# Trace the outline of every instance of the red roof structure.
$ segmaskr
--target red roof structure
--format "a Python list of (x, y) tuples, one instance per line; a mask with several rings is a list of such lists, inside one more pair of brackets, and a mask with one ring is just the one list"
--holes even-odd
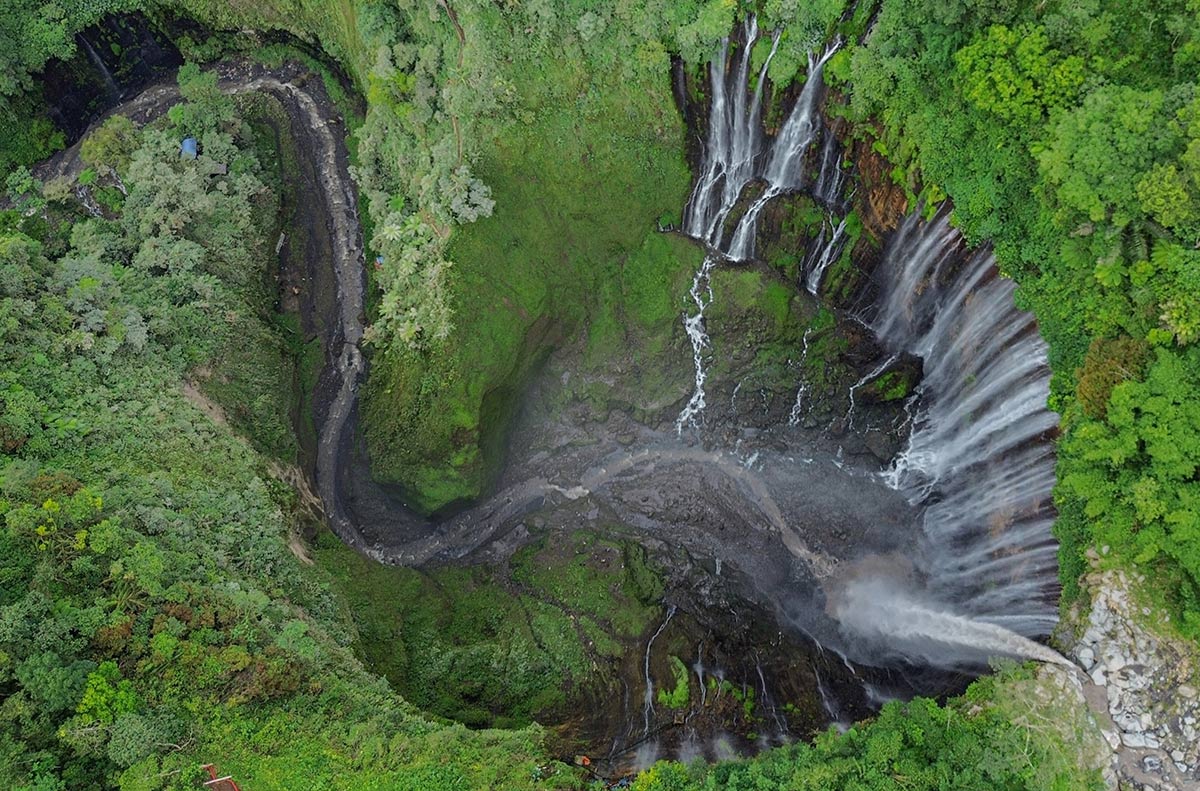
[(203, 787), (212, 791), (242, 791), (239, 786), (232, 778), (232, 776), (218, 776), (215, 766), (212, 764), (206, 764), (202, 768), (207, 771), (211, 779), (204, 782)]

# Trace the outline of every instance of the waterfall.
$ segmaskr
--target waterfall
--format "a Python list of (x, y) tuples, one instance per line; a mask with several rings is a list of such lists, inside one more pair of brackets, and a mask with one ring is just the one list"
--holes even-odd
[(736, 203), (743, 189), (755, 176), (763, 145), (763, 134), (760, 120), (762, 95), (769, 65), (778, 47), (779, 33), (774, 33), (772, 47), (760, 70), (753, 95), (747, 103), (749, 66), (758, 31), (756, 18), (750, 15), (743, 24), (743, 40), (736, 67), (726, 76), (730, 41), (723, 38), (720, 53), (710, 63), (711, 101), (704, 163), (685, 211), (684, 229), (687, 234), (716, 246), (720, 240), (723, 222)]
[[(947, 206), (929, 222), (910, 215), (889, 241), (875, 276), (880, 294), (870, 325), (884, 345), (895, 353), (908, 352), (924, 359), (924, 374), (908, 443), (884, 478), (914, 504), (924, 504), (917, 564), (937, 605), (975, 620), (973, 628), (946, 613), (913, 613), (915, 623), (950, 626), (973, 639), (997, 639), (995, 624), (1029, 638), (1047, 635), (1057, 621), (1057, 547), (1050, 530), (1054, 517), (1051, 501), (1055, 460), (1052, 439), (1059, 417), (1047, 408), (1050, 372), (1043, 343), (1032, 315), (1014, 306), (1014, 283), (999, 275), (990, 250), (967, 250), (960, 234), (950, 226)], [(1008, 653), (1031, 656), (1028, 646)]]
[(808, 58), (809, 66), (807, 82), (773, 144), (768, 164), (762, 176), (767, 182), (767, 189), (744, 214), (737, 226), (727, 252), (731, 260), (742, 261), (752, 258), (755, 252), (755, 241), (757, 222), (763, 208), (774, 198), (786, 191), (798, 189), (803, 185), (803, 163), (804, 157), (818, 130), (817, 101), (823, 86), (821, 77), (824, 64), (837, 50), (841, 43), (835, 42), (816, 60), (810, 52)]
[(692, 668), (696, 674), (701, 696), (701, 703), (700, 708), (703, 709), (707, 704), (707, 692), (705, 680), (705, 673), (706, 669), (703, 661), (704, 655), (704, 643), (702, 640), (697, 647), (697, 658)]
[[(684, 212), (683, 231), (711, 248), (693, 280), (690, 294), (697, 312), (683, 315), (684, 326), (692, 347), (695, 376), (693, 393), (675, 422), (679, 435), (686, 426), (695, 426), (706, 405), (704, 386), (707, 377), (704, 354), (709, 345), (703, 315), (712, 298), (710, 274), (722, 257), (741, 262), (753, 256), (757, 218), (770, 199), (803, 185), (803, 159), (817, 132), (817, 102), (822, 89), (821, 70), (839, 44), (832, 45), (817, 59), (810, 52), (808, 79), (782, 128), (772, 141), (766, 153), (761, 119), (762, 101), (768, 69), (779, 47), (779, 30), (772, 34), (772, 45), (758, 73), (752, 94), (749, 88), (751, 54), (759, 35), (757, 19), (752, 14), (743, 22), (740, 49), (731, 64), (729, 37), (723, 39), (719, 51), (710, 64), (711, 98), (708, 129), (700, 171)], [(741, 219), (728, 246), (723, 248), (725, 223), (748, 184), (756, 178), (765, 180), (767, 188)]]
[(757, 656), (755, 666), (759, 681), (759, 685), (762, 692), (760, 697), (762, 708), (769, 712), (776, 730), (776, 736), (785, 742), (789, 732), (786, 720), (782, 718), (778, 712), (777, 707), (766, 683), (760, 660)]
[(854, 426), (855, 394), (861, 387), (880, 376), (884, 373), (884, 371), (899, 359), (899, 354), (892, 354), (879, 365), (863, 376), (853, 385), (849, 389), (849, 406), (847, 414), (847, 425), (848, 429), (853, 430)]
[(917, 657), (937, 666), (978, 663), (986, 657), (1003, 656), (1034, 660), (1074, 667), (1071, 662), (1053, 650), (1000, 625), (963, 616), (916, 598), (886, 575), (861, 574), (846, 583), (834, 597), (832, 611), (844, 628), (861, 637), (874, 638), (896, 653), (912, 658)]
[(694, 371), (694, 386), (692, 395), (676, 420), (676, 435), (681, 435), (684, 427), (690, 425), (695, 426), (698, 417), (706, 406), (706, 397), (704, 386), (707, 376), (704, 354), (709, 345), (709, 340), (704, 323), (704, 311), (713, 298), (710, 279), (711, 271), (716, 262), (716, 257), (710, 254), (705, 257), (701, 267), (695, 274), (689, 294), (697, 308), (697, 313), (684, 316), (684, 327), (692, 347)]
[(813, 196), (824, 205), (839, 211), (843, 211), (846, 204), (845, 188), (848, 172), (842, 168), (842, 152), (836, 137), (830, 130), (826, 130), (821, 156), (821, 162), (817, 180), (812, 189)]
[(817, 296), (825, 271), (832, 263), (840, 258), (846, 243), (847, 217), (843, 217), (838, 224), (829, 234), (826, 239), (826, 226), (833, 225), (828, 222), (823, 226), (804, 267), (807, 274), (804, 281), (806, 290), (811, 294)]
[(93, 47), (89, 40), (81, 33), (76, 35), (77, 41), (82, 44), (89, 58), (93, 64), (100, 73), (104, 81), (109, 96), (113, 98), (120, 98), (121, 92), (116, 82), (106, 64)]
[(812, 332), (812, 326), (805, 330), (802, 340), (802, 351), (799, 366), (801, 370), (801, 381), (798, 387), (795, 399), (789, 415), (789, 426), (799, 426), (801, 419), (804, 400), (808, 387), (807, 383), (803, 378), (808, 357), (810, 336)]
[(654, 687), (650, 672), (650, 663), (653, 644), (670, 622), (676, 611), (676, 607), (672, 604), (668, 609), (665, 619), (648, 641), (644, 657), (644, 673), (645, 689), (643, 710), (644, 722), (643, 736), (649, 736), (652, 723), (652, 717), (655, 709), (654, 704)]
[(835, 728), (841, 733), (845, 733), (849, 728), (837, 702), (830, 694), (823, 682), (818, 669), (813, 665), (813, 671), (817, 689), (823, 708)]

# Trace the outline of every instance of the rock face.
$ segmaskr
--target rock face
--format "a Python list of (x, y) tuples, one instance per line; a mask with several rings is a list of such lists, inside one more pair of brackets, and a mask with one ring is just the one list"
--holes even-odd
[(1081, 688), (1113, 753), (1105, 778), (1110, 788), (1153, 789), (1200, 789), (1200, 694), (1195, 649), (1154, 632), (1146, 625), (1150, 612), (1134, 603), (1132, 579), (1121, 571), (1097, 571), (1088, 576), (1087, 585), (1093, 596), (1091, 611), (1080, 624), (1081, 634), (1070, 652), (1087, 674)]
[(884, 238), (890, 231), (894, 230), (910, 208), (904, 188), (893, 181), (891, 164), (865, 141), (857, 141), (854, 147), (854, 157), (861, 182), (862, 196), (856, 203), (864, 227), (876, 242)]

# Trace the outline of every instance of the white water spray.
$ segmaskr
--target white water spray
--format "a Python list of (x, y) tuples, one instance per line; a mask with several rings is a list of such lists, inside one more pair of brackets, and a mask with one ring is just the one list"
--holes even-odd
[(711, 101), (709, 129), (705, 147), (705, 162), (685, 211), (684, 230), (690, 235), (715, 246), (719, 245), (724, 220), (736, 203), (744, 187), (755, 177), (764, 144), (760, 119), (762, 98), (767, 70), (778, 46), (779, 33), (774, 34), (771, 49), (762, 67), (752, 96), (747, 95), (751, 54), (758, 35), (757, 19), (750, 15), (743, 24), (743, 40), (736, 65), (730, 74), (726, 74), (730, 43), (728, 37), (723, 39), (720, 51), (710, 64)]
[(855, 637), (871, 639), (887, 651), (911, 658), (919, 658), (937, 666), (971, 666), (993, 657), (1009, 657), (1035, 660), (1074, 668), (1072, 663), (1050, 648), (1020, 635), (998, 624), (966, 617), (919, 598), (895, 579), (888, 576), (870, 573), (857, 575), (837, 588), (830, 600), (831, 613), (837, 618), (843, 631)]
[(767, 183), (767, 189), (746, 212), (738, 223), (728, 249), (728, 256), (735, 261), (748, 260), (754, 256), (757, 222), (762, 211), (771, 200), (787, 191), (797, 189), (803, 185), (803, 163), (805, 155), (819, 128), (817, 103), (823, 89), (822, 72), (824, 65), (840, 46), (840, 42), (835, 42), (817, 59), (810, 52), (808, 79), (790, 114), (774, 142), (768, 164), (762, 177)]
[(801, 381), (797, 389), (795, 400), (789, 415), (789, 426), (798, 426), (802, 416), (802, 410), (804, 403), (804, 397), (807, 393), (808, 383), (803, 379), (809, 348), (809, 342), (812, 328), (810, 327), (805, 330), (802, 341), (802, 352), (799, 365), (801, 373)]
[(685, 426), (697, 426), (697, 420), (706, 406), (706, 395), (704, 387), (707, 377), (705, 351), (710, 345), (704, 322), (704, 311), (712, 301), (711, 272), (717, 260), (714, 256), (708, 255), (695, 275), (689, 293), (697, 309), (696, 313), (684, 316), (684, 326), (692, 347), (694, 370), (694, 386), (692, 395), (676, 420), (677, 435), (681, 435)]
[(1057, 546), (1051, 533), (1054, 472), (1053, 432), (1059, 417), (1047, 408), (1050, 375), (1045, 348), (1032, 315), (1014, 306), (1014, 284), (998, 274), (990, 250), (968, 251), (944, 209), (928, 224), (915, 215), (907, 219), (889, 242), (877, 274), (883, 291), (871, 325), (886, 346), (924, 358), (924, 378), (908, 444), (884, 479), (914, 503), (926, 503), (918, 559), (933, 598), (965, 616), (1002, 624), (1027, 638), (1048, 635), (1057, 620)]

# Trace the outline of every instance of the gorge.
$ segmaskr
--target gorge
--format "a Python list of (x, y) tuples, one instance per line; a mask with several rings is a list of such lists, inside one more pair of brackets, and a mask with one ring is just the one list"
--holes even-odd
[[(868, 460), (842, 461), (841, 443), (787, 435), (788, 451), (829, 470), (816, 476), (753, 442), (742, 448), (687, 449), (652, 426), (643, 426), (632, 450), (600, 450), (550, 455), (534, 465), (513, 454), (499, 492), (450, 517), (427, 522), (372, 482), (363, 449), (356, 445), (357, 392), (366, 368), (358, 349), (364, 288), (361, 243), (334, 245), (338, 321), (327, 321), (326, 360), (315, 403), (319, 426), (315, 476), (330, 524), (343, 540), (381, 562), (407, 565), (486, 556), (529, 520), (592, 502), (609, 504), (633, 482), (672, 481), (658, 469), (669, 464), (710, 465), (738, 483), (754, 530), (776, 534), (802, 567), (786, 573), (804, 580), (796, 588), (755, 585), (751, 597), (780, 611), (819, 651), (829, 648), (883, 674), (914, 665), (950, 669), (983, 668), (989, 658), (1003, 655), (1066, 662), (1032, 640), (1047, 637), (1055, 622), (1057, 583), (1048, 492), (1053, 481), (1052, 433), (1058, 417), (1045, 409), (1050, 374), (1032, 317), (1012, 306), (1012, 285), (998, 276), (986, 251), (969, 251), (948, 223), (948, 206), (927, 222), (914, 212), (886, 239), (879, 263), (841, 311), (874, 332), (881, 355), (846, 393), (845, 431), (854, 432), (854, 392), (883, 378), (902, 355), (923, 361), (924, 374), (906, 402), (907, 446), (881, 471)], [(683, 231), (708, 249), (688, 291), (697, 311), (683, 318), (695, 365), (694, 390), (675, 421), (675, 434), (703, 432), (709, 345), (704, 312), (714, 298), (710, 279), (714, 268), (740, 265), (753, 257), (760, 214), (780, 195), (812, 194), (830, 207), (796, 277), (795, 288), (819, 294), (822, 276), (846, 245), (845, 179), (837, 142), (821, 117), (822, 67), (837, 47), (809, 59), (808, 77), (775, 135), (764, 135), (761, 118), (767, 71), (779, 35), (761, 37), (751, 15), (732, 45), (727, 38), (711, 66), (707, 138), (695, 185), (684, 213)], [(909, 504), (886, 537), (878, 525), (860, 527), (857, 540), (838, 544), (823, 536), (801, 489), (820, 479), (823, 487), (877, 489), (882, 503), (892, 488)], [(690, 525), (666, 507), (649, 536), (679, 536), (701, 558), (733, 572), (762, 565), (739, 546), (714, 539), (710, 524)], [(649, 736), (654, 694), (648, 670), (655, 632), (647, 642), (642, 737)], [(750, 79), (750, 54), (759, 40), (772, 42), (754, 83)], [(766, 185), (747, 207), (741, 196), (751, 183)], [(840, 507), (861, 521), (868, 512), (846, 499)], [(345, 202), (328, 207), (333, 218), (348, 214)], [(639, 763), (644, 766), (659, 753), (641, 749)], [(760, 696), (772, 695), (758, 667)], [(783, 426), (768, 426), (766, 434), (786, 434)], [(922, 689), (918, 672), (906, 684)]]
[[(1192, 775), (1188, 660), (1172, 674), (1140, 666), (1187, 654), (1167, 632), (1189, 628), (1186, 584), (1145, 601), (1121, 531), (1127, 523), (1145, 564), (1161, 549), (1187, 568), (1172, 539), (1187, 526), (1187, 497), (1168, 502), (1163, 480), (1194, 484), (1183, 383), (1188, 303), (1175, 292), (1132, 310), (1121, 330), (1078, 330), (1124, 311), (1112, 292), (1101, 310), (1058, 313), (1057, 269), (1013, 262), (1017, 244), (944, 167), (961, 149), (938, 149), (893, 106), (865, 116), (861, 98), (908, 77), (869, 70), (903, 25), (888, 2), (797, 12), (769, 4), (667, 21), (648, 33), (613, 9), (536, 22), (530, 9), (441, 3), (423, 13), (348, 0), (337, 23), (304, 1), (269, 24), (247, 9), (94, 18), (70, 36), (78, 53), (41, 86), (71, 147), (12, 177), (0, 244), (11, 375), (0, 380), (0, 508), (12, 570), (0, 578), (0, 673), (16, 755), (53, 754), (46, 778), (108, 773), (100, 787), (184, 788), (204, 758), (265, 789), (356, 773), (418, 788), (725, 787), (871, 772), (870, 789), (928, 764), (980, 778), (962, 787), (1073, 788), (1153, 776), (1166, 787)], [(1062, 235), (1063, 256), (1094, 249), (1078, 282), (1134, 283), (1143, 301), (1174, 263), (1150, 253), (1176, 226), (1103, 233), (1079, 222)], [(1165, 608), (1180, 626), (1123, 626)], [(1087, 621), (1083, 585), (1110, 609)], [(644, 90), (595, 79), (607, 65)], [(1006, 169), (983, 192), (996, 200), (1016, 170)], [(32, 722), (17, 704), (60, 713)], [(291, 38), (319, 18), (319, 38)]]

